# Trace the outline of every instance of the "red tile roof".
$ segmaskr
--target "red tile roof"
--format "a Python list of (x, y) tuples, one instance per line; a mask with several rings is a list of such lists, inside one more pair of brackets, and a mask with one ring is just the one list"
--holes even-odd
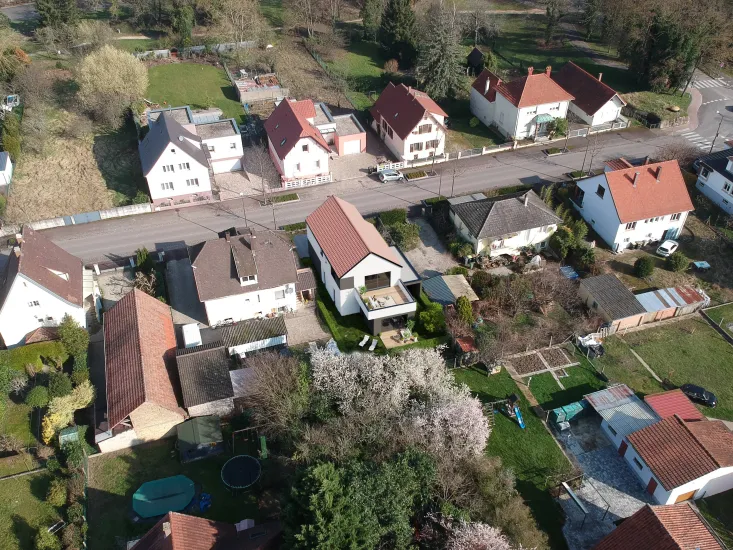
[(706, 420), (704, 416), (694, 405), (681, 390), (676, 389), (668, 391), (645, 396), (644, 400), (655, 412), (662, 419), (670, 417), (676, 414), (684, 421)]
[(312, 100), (306, 99), (307, 100), (294, 101), (290, 102), (293, 109), (297, 114), (307, 119), (315, 118), (316, 115), (315, 106)]
[(254, 550), (270, 548), (279, 537), (282, 529), (278, 521), (270, 522), (237, 532), (236, 525), (178, 513), (171, 512), (166, 515), (153, 527), (133, 546), (131, 550)]
[(303, 113), (309, 114), (308, 102), (313, 110), (312, 116), (316, 116), (312, 101), (292, 102), (284, 99), (276, 108), (265, 123), (265, 130), (276, 154), (282, 161), (301, 138), (311, 138), (328, 153), (330, 148), (318, 129), (309, 123)]
[(645, 506), (624, 521), (611, 533), (595, 546), (593, 550), (725, 550), (688, 502), (665, 506)]
[(547, 68), (545, 72), (535, 73), (530, 66), (528, 75), (511, 81), (507, 83), (503, 82), (497, 83), (496, 90), (511, 103), (519, 108), (573, 100), (574, 96), (553, 81), (549, 74), (551, 67)]
[(458, 346), (463, 353), (467, 353), (479, 351), (477, 347), (476, 348), (475, 339), (471, 336), (467, 337), (460, 337), (456, 338), (456, 342)]
[[(673, 160), (641, 166), (611, 171), (604, 173), (609, 188), (621, 223), (626, 223), (661, 216), (690, 211), (694, 209), (677, 160)], [(661, 167), (660, 181), (657, 181), (657, 174)], [(633, 184), (636, 172), (638, 175), (636, 185)]]
[[(496, 97), (496, 85), (502, 82), (500, 78), (489, 70), (484, 69), (474, 81), (472, 87), (475, 89), (490, 102), (494, 102)], [(489, 85), (488, 92), (486, 86), (488, 80)]]
[(339, 278), (343, 276), (370, 254), (374, 254), (388, 261), (400, 266), (399, 260), (373, 225), (364, 220), (356, 208), (349, 203), (335, 196), (331, 196), (318, 208), (305, 219), (307, 224), (334, 270)]
[[(552, 74), (552, 79), (568, 92), (575, 96), (573, 103), (591, 117), (609, 101), (619, 94), (597, 78), (572, 62), (568, 62), (558, 71)], [(624, 101), (619, 96), (619, 100), (625, 105)]]
[(733, 465), (733, 434), (719, 421), (685, 422), (679, 417), (675, 415), (631, 434), (627, 437), (634, 448), (666, 490), (671, 490), (699, 478), (720, 468)]
[(633, 165), (624, 158), (620, 157), (621, 158), (608, 160), (604, 163), (612, 170), (620, 170), (633, 167)]
[(390, 82), (380, 95), (378, 99), (370, 111), (375, 120), (380, 123), (383, 118), (401, 139), (405, 139), (428, 113), (439, 116), (447, 117), (447, 115), (427, 94), (401, 84), (396, 86)]
[(175, 364), (173, 354), (176, 347), (176, 339), (169, 306), (135, 288), (115, 304), (104, 316), (105, 364), (107, 393), (108, 421), (110, 429), (114, 427), (145, 402), (151, 402), (174, 412), (184, 413), (178, 406), (175, 389)]
[(28, 334), (25, 339), (25, 345), (42, 342), (59, 340), (58, 327), (39, 327)]

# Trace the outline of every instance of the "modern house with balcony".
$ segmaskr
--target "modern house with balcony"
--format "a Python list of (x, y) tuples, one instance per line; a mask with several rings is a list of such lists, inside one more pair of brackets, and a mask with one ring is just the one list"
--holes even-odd
[(353, 205), (332, 195), (322, 205), (306, 218), (309, 253), (315, 271), (341, 315), (362, 314), (372, 335), (385, 331), (403, 327), (407, 320), (414, 317), (417, 309), (415, 297), (420, 293), (421, 281), (399, 250), (387, 244), (373, 225), (365, 221)]

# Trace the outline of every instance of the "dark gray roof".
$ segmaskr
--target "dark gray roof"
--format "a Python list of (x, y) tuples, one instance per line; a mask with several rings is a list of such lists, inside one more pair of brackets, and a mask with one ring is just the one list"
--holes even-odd
[(458, 298), (462, 296), (466, 297), (472, 302), (479, 299), (463, 275), (442, 275), (423, 280), (423, 288), (431, 300), (442, 305), (448, 305), (455, 304)]
[(233, 397), (233, 391), (229, 374), (229, 360), (223, 343), (219, 342), (175, 351), (182, 393), (183, 403), (186, 408), (219, 400)]
[(708, 168), (721, 174), (729, 180), (733, 180), (733, 174), (727, 171), (726, 169), (729, 157), (733, 156), (733, 149), (726, 149), (702, 157), (698, 159), (699, 163), (708, 167)]
[[(278, 287), (287, 284), (297, 284), (296, 264), (290, 240), (277, 232), (267, 230), (230, 236), (229, 240), (222, 238), (197, 244), (188, 248), (193, 269), (199, 300), (204, 301)], [(256, 274), (258, 282), (242, 286), (238, 278)]]
[(227, 348), (264, 340), (288, 334), (285, 322), (282, 316), (278, 317), (259, 319), (253, 319), (226, 326), (218, 327), (221, 332), (222, 341)]
[(220, 121), (201, 123), (196, 124), (196, 131), (197, 135), (204, 139), (232, 136), (239, 134), (239, 130), (235, 123), (234, 119), (226, 119)]
[(468, 64), (472, 66), (477, 66), (483, 63), (484, 55), (478, 48), (474, 47), (474, 49), (468, 54), (467, 59)]
[(496, 237), (534, 228), (561, 223), (562, 221), (533, 191), (526, 191), (507, 195), (458, 204), (452, 204), (451, 209), (459, 216), (473, 236), (477, 238), (485, 238)]
[(192, 142), (201, 143), (201, 138), (185, 129), (180, 123), (175, 120), (171, 114), (166, 112), (161, 115), (156, 122), (150, 124), (148, 132), (139, 145), (139, 152), (144, 176), (147, 176), (165, 150), (172, 144), (176, 146), (202, 165), (208, 168), (208, 163), (205, 152)]
[(316, 281), (315, 276), (311, 268), (306, 268), (297, 270), (297, 278), (296, 291), (299, 292), (307, 290), (315, 289), (317, 285)]
[(615, 320), (629, 317), (645, 313), (645, 309), (639, 302), (631, 291), (614, 275), (609, 273), (585, 279), (580, 282), (585, 287), (593, 298), (603, 310)]

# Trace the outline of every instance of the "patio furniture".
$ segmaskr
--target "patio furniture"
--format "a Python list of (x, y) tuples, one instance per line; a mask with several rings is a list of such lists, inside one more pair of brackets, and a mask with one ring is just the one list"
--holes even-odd
[(377, 345), (378, 340), (375, 338), (374, 338), (369, 348), (369, 351), (372, 352), (374, 351)]
[(360, 346), (358, 347), (364, 347), (370, 338), (369, 335), (365, 335), (358, 345)]

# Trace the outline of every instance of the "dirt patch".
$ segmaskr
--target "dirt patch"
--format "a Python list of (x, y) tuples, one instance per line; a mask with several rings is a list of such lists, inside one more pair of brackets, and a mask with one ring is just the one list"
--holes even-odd
[(531, 353), (531, 354), (513, 358), (509, 362), (518, 374), (523, 375), (528, 374), (547, 369), (547, 367), (536, 353)]
[(568, 364), (572, 362), (567, 356), (564, 351), (558, 348), (550, 348), (548, 349), (544, 349), (540, 351), (543, 358), (553, 367), (559, 367)]
[(449, 269), (458, 265), (456, 261), (447, 249), (445, 245), (429, 222), (423, 218), (416, 218), (412, 220), (419, 228), (420, 240), (418, 245), (415, 249), (405, 252), (408, 259), (418, 273), (425, 277), (430, 277), (441, 274)]

